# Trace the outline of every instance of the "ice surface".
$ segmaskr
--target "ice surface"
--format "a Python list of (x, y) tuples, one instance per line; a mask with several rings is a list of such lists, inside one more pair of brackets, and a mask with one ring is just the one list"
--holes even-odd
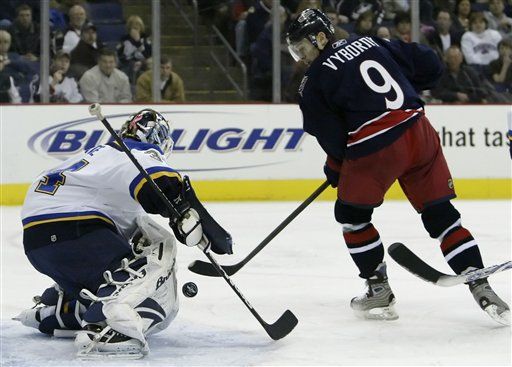
[[(350, 299), (363, 290), (363, 284), (343, 242), (340, 226), (333, 220), (333, 203), (315, 202), (291, 224), (243, 269), (231, 278), (266, 321), (273, 323), (286, 308), (293, 310), (300, 322), (288, 337), (276, 342), (271, 340), (222, 278), (206, 278), (187, 271), (187, 265), (194, 259), (206, 259), (200, 251), (180, 245), (178, 255), (180, 290), (183, 283), (193, 280), (200, 290), (195, 298), (181, 297), (181, 309), (175, 321), (167, 330), (150, 338), (151, 355), (140, 361), (96, 361), (92, 363), (75, 360), (72, 340), (49, 338), (10, 319), (23, 309), (32, 306), (30, 299), (51, 284), (51, 280), (33, 270), (23, 252), (19, 207), (1, 207), (1, 366), (92, 366), (103, 365), (133, 366), (281, 365), (511, 365), (511, 339), (510, 328), (499, 326), (479, 309), (465, 286), (442, 288), (423, 282), (401, 268), (387, 256), (390, 283), (396, 295), (400, 320), (390, 322), (366, 321), (355, 318), (349, 307)], [(232, 234), (235, 241), (235, 255), (218, 257), (220, 263), (230, 264), (242, 259), (296, 207), (298, 203), (243, 203), (206, 203), (211, 212)], [(463, 223), (478, 240), (486, 266), (511, 259), (511, 203), (507, 201), (455, 201), (463, 216)], [(374, 213), (374, 222), (385, 244), (401, 240), (429, 263), (444, 272), (451, 272), (441, 254), (438, 243), (428, 237), (413, 209), (406, 202), (387, 202)], [(510, 304), (511, 298), (511, 271), (494, 275), (491, 283), (498, 294)]]

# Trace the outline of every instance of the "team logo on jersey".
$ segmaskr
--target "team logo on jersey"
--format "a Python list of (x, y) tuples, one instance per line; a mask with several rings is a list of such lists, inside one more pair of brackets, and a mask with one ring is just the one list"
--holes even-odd
[(163, 160), (159, 153), (154, 150), (148, 150), (143, 153), (149, 155), (150, 157), (160, 162), (163, 162)]

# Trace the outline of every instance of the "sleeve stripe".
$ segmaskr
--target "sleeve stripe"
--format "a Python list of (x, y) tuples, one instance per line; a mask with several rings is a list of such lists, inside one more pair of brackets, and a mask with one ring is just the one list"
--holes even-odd
[[(154, 180), (161, 177), (165, 177), (178, 178), (181, 182), (181, 176), (175, 171), (168, 167), (154, 167), (147, 169), (147, 171), (151, 178)], [(142, 188), (147, 182), (146, 178), (140, 173), (131, 183), (129, 187), (130, 194), (136, 201), (139, 193)]]

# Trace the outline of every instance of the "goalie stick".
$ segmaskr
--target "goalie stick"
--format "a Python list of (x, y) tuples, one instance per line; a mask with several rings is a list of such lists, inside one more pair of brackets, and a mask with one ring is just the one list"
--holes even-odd
[[(288, 309), (280, 316), (278, 320), (271, 324), (267, 323), (262, 318), (216, 261), (211, 254), (208, 245), (200, 249), (210, 261), (212, 266), (225, 280), (264, 329), (273, 340), (277, 340), (282, 338), (291, 332), (297, 324), (298, 320), (294, 314)], [(102, 123), (117, 143), (147, 181), (151, 187), (164, 203), (170, 212), (175, 213), (175, 217), (179, 219), (179, 214), (174, 206), (152, 179), (144, 168), (143, 168), (111, 126), (106, 118), (101, 114), (101, 106), (98, 102), (89, 106), (89, 110), (90, 114), (97, 117)]]
[[(224, 265), (220, 267), (229, 275), (233, 275), (243, 267), (273, 239), (294, 219), (312, 202), (329, 186), (328, 181), (325, 181), (298, 207), (281, 223), (254, 249), (241, 261), (232, 265)], [(189, 265), (188, 269), (193, 272), (205, 276), (218, 277), (219, 273), (212, 264), (200, 260), (196, 260)]]
[(442, 287), (448, 287), (470, 282), (479, 279), (487, 277), (493, 274), (507, 270), (512, 268), (512, 261), (508, 261), (504, 263), (491, 266), (471, 271), (466, 274), (456, 275), (451, 275), (443, 273), (435, 269), (426, 263), (415, 254), (402, 243), (394, 243), (388, 247), (388, 253), (397, 263), (416, 276), (426, 281)]

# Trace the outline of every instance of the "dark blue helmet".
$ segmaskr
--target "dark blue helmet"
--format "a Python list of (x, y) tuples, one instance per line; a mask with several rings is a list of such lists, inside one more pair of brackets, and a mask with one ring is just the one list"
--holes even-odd
[(331, 41), (334, 40), (334, 34), (335, 32), (334, 27), (327, 16), (321, 11), (317, 9), (305, 9), (300, 14), (289, 26), (286, 37), (289, 44), (292, 43), (298, 42), (307, 37), (311, 43), (317, 47), (316, 36), (319, 32), (323, 32)]

